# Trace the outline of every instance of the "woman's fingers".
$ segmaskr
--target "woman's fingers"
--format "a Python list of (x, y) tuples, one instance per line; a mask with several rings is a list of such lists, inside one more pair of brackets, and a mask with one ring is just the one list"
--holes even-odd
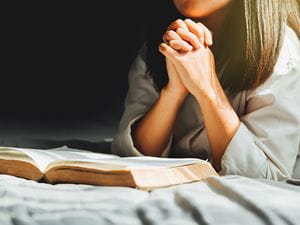
[(200, 43), (204, 45), (204, 33), (203, 29), (190, 19), (185, 19), (184, 21), (187, 25), (190, 31), (196, 35), (200, 42)]
[(182, 28), (178, 28), (176, 31), (176, 32), (181, 38), (182, 39), (185, 41), (189, 42), (193, 47), (193, 48), (197, 49), (200, 48), (200, 42), (196, 35), (189, 31)]
[(194, 48), (186, 42), (182, 40), (171, 40), (169, 43), (170, 47), (171, 47), (176, 50), (180, 52), (182, 51), (185, 52), (190, 51)]
[(193, 45), (192, 47), (188, 42), (182, 40), (182, 39), (175, 31), (171, 30), (168, 30), (163, 37), (163, 39), (164, 43), (168, 44), (174, 49), (180, 51), (189, 51), (193, 49)]
[[(209, 46), (213, 44), (212, 33), (201, 23), (197, 23), (190, 19), (180, 20), (182, 19), (178, 19), (172, 23), (171, 23), (163, 37), (164, 44), (169, 44), (169, 46), (176, 50), (181, 51), (189, 51), (193, 49), (197, 49), (201, 47), (201, 45), (205, 46)], [(172, 46), (170, 43), (172, 40)]]
[(167, 29), (168, 32), (168, 30), (172, 30), (176, 31), (178, 28), (182, 28), (186, 30), (189, 30), (186, 24), (183, 20), (179, 19), (175, 20), (175, 21), (171, 23)]
[(182, 40), (180, 36), (174, 31), (172, 30), (170, 30), (166, 32), (163, 37), (163, 40), (167, 45), (169, 41), (174, 40)]
[(205, 39), (204, 37), (205, 41), (205, 42), (207, 46), (211, 46), (213, 43), (213, 39), (211, 31), (204, 25), (202, 23), (198, 23), (197, 22), (198, 26), (202, 27), (202, 30), (203, 28)]
[(164, 43), (161, 43), (159, 46), (159, 51), (165, 56), (171, 59), (175, 59), (173, 58), (179, 54), (179, 53), (171, 47), (168, 45)]
[(212, 37), (212, 35), (210, 31), (201, 23), (196, 23), (190, 19), (185, 19), (184, 21), (188, 27), (190, 31), (196, 35), (200, 41), (201, 44), (209, 46), (213, 44)]

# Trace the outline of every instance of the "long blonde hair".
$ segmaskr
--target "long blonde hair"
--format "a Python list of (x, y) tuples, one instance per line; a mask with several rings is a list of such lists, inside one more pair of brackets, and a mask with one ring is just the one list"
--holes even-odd
[[(295, 0), (244, 0), (245, 8), (245, 16), (247, 40), (246, 55), (246, 61), (248, 61), (245, 73), (246, 73), (245, 80), (250, 84), (248, 88), (253, 88), (258, 86), (266, 80), (272, 73), (278, 58), (283, 39), (286, 24), (288, 24), (297, 32), (299, 37), (300, 30), (299, 1)], [(254, 46), (258, 46), (255, 49)]]

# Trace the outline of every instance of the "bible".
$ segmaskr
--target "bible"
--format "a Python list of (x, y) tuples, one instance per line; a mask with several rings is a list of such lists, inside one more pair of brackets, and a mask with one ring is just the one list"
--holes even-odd
[(15, 148), (13, 147), (0, 147), (0, 174), (5, 174), (20, 177), (37, 181), (42, 181), (53, 184), (62, 183), (66, 183), (83, 184), (105, 186), (124, 186), (147, 190), (179, 184), (193, 182), (201, 180), (211, 176), (218, 176), (218, 174), (208, 161), (203, 160), (196, 158), (166, 158), (142, 156), (134, 157), (121, 157), (117, 155), (91, 152), (86, 150), (72, 149), (66, 146), (62, 146), (58, 148), (46, 149)]

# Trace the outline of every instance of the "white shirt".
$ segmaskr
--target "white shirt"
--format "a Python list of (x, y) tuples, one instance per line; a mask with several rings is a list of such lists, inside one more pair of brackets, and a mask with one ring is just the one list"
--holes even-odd
[[(299, 154), (300, 134), (300, 45), (298, 37), (292, 29), (287, 26), (281, 51), (272, 75), (262, 85), (255, 89), (240, 92), (234, 97), (230, 101), (241, 122), (239, 127), (226, 149), (222, 159), (220, 174), (233, 174), (251, 177), (283, 180), (292, 177), (294, 170), (294, 176), (300, 176), (300, 158)], [(159, 94), (154, 87), (152, 78), (146, 74), (146, 65), (140, 52), (132, 64), (129, 73), (129, 87), (125, 101), (125, 109), (120, 122), (118, 132), (112, 143), (112, 152), (124, 156), (138, 156), (142, 155), (134, 145), (131, 134), (131, 125), (146, 113), (158, 98)], [(210, 150), (201, 112), (195, 97), (189, 94), (183, 103), (177, 115), (173, 132), (165, 149), (162, 156), (176, 155), (182, 157), (190, 157), (209, 158)], [(296, 170), (296, 158), (298, 166)]]

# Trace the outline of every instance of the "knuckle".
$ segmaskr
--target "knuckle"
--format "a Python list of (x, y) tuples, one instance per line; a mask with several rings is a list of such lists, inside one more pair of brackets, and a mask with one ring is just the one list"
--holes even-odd
[(168, 43), (171, 45), (177, 44), (176, 43), (176, 41), (174, 40), (172, 40)]
[(175, 42), (171, 42), (170, 44), (171, 48), (176, 49), (178, 49), (180, 45), (179, 44)]
[(201, 29), (197, 29), (197, 36), (202, 37), (200, 36), (204, 36), (205, 33), (204, 30)]
[(194, 47), (189, 44), (185, 42), (186, 43), (182, 43), (182, 47), (183, 46), (187, 49), (191, 49), (189, 48), (194, 49), (192, 48)]
[(170, 30), (166, 32), (165, 35), (165, 36), (170, 37), (173, 33), (174, 32)]
[(166, 33), (165, 33), (162, 38), (164, 40), (166, 40), (168, 37)]
[(163, 39), (171, 41), (172, 40), (177, 39), (174, 33), (176, 32), (173, 31), (169, 31), (171, 32), (166, 32), (163, 38)]
[(160, 49), (164, 49), (165, 47), (163, 43), (160, 43), (159, 46)]
[(176, 18), (175, 23), (179, 25), (180, 23), (181, 25), (183, 21), (182, 20), (182, 19), (177, 19)]
[(198, 24), (201, 31), (201, 32), (206, 33), (212, 33), (210, 31), (206, 26), (199, 22)]
[(182, 33), (183, 29), (180, 27), (176, 29), (177, 34), (178, 33)]
[(202, 30), (204, 30), (204, 25), (202, 23), (198, 22), (197, 24), (199, 29)]
[(163, 36), (163, 39), (167, 39), (169, 36), (170, 35), (166, 32)]
[(195, 34), (191, 33), (190, 35), (192, 39), (197, 40), (197, 36)]
[(197, 41), (198, 37), (197, 39), (197, 36), (192, 33), (189, 33), (187, 36), (188, 39), (192, 41)]
[(201, 22), (197, 22), (197, 25), (202, 26), (200, 27), (204, 26)]
[(196, 22), (196, 24), (199, 28), (203, 28), (205, 26), (200, 22)]
[(191, 19), (187, 18), (183, 21), (186, 23), (192, 23), (193, 21)]
[(178, 40), (178, 44), (183, 45), (187, 44), (184, 42), (186, 41), (181, 40)]
[(203, 29), (199, 29), (198, 32), (200, 36), (203, 36), (205, 32), (204, 31)]

